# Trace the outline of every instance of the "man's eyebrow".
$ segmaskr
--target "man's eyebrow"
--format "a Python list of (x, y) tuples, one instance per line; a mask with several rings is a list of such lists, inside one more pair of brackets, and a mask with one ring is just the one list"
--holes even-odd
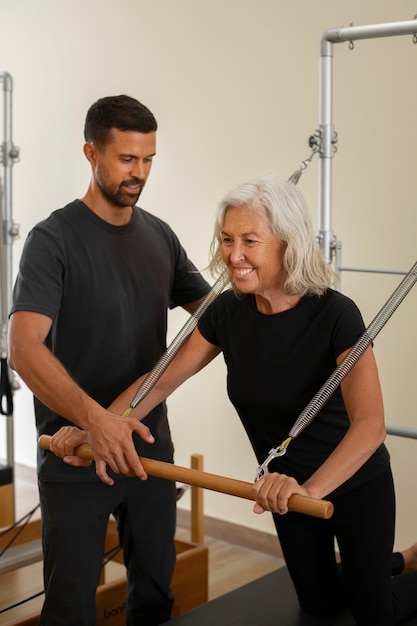
[(137, 154), (125, 153), (124, 154), (123, 152), (118, 154), (119, 157), (123, 157), (136, 158), (134, 159), (141, 158), (153, 158), (155, 155), (156, 157), (156, 152), (150, 154), (143, 157), (139, 157)]

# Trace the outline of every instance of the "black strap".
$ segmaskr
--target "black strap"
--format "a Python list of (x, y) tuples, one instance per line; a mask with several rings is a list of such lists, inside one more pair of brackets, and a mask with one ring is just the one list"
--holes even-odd
[[(13, 399), (12, 388), (8, 371), (8, 367), (6, 358), (1, 358), (0, 385), (0, 414), (3, 415), (9, 416), (13, 414)], [(4, 409), (3, 401), (5, 401), (5, 407)]]

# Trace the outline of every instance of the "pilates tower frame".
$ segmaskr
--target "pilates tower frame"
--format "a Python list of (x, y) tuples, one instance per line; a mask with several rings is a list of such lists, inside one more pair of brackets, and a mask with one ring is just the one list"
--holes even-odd
[[(319, 244), (328, 260), (333, 262), (340, 275), (344, 271), (350, 271), (406, 275), (406, 271), (374, 269), (349, 268), (342, 265), (342, 246), (340, 241), (336, 241), (334, 235), (331, 224), (332, 208), (332, 161), (335, 152), (334, 147), (337, 141), (333, 123), (333, 66), (334, 44), (368, 39), (383, 38), (395, 36), (412, 35), (413, 43), (417, 43), (417, 21), (415, 16), (414, 20), (361, 26), (354, 26), (331, 29), (323, 33), (320, 40), (319, 97), (319, 126), (314, 136), (310, 138), (310, 145), (317, 151), (319, 159), (318, 168), (318, 238)], [(417, 430), (387, 425), (387, 434), (410, 438), (417, 439)]]
[(333, 64), (334, 44), (353, 41), (403, 35), (412, 35), (416, 44), (417, 20), (408, 21), (369, 25), (356, 27), (352, 26), (329, 30), (323, 33), (320, 42), (319, 93), (319, 125), (314, 137), (309, 140), (318, 149), (319, 163), (318, 182), (319, 186), (318, 211), (319, 218), (318, 235), (320, 245), (329, 261), (336, 255), (336, 269), (342, 269), (338, 263), (337, 250), (331, 225), (332, 205), (332, 160), (334, 156), (334, 146), (337, 141), (333, 123)]

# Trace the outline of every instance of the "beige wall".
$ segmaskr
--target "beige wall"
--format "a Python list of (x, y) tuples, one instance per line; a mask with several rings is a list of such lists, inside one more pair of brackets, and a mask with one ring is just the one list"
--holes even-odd
[[(248, 177), (272, 172), (286, 179), (309, 154), (308, 138), (318, 128), (319, 44), (321, 33), (335, 27), (412, 20), (416, 11), (414, 0), (359, 0), (257, 0), (151, 0), (70, 0), (1, 0), (0, 70), (10, 72), (14, 81), (14, 143), (21, 148), (21, 160), (14, 168), (14, 220), (20, 224), (21, 238), (14, 245), (15, 269), (28, 228), (53, 210), (85, 192), (90, 173), (81, 151), (84, 114), (92, 101), (104, 95), (127, 93), (144, 101), (155, 113), (159, 122), (158, 157), (140, 205), (167, 220), (177, 232), (198, 267), (206, 267), (214, 213), (221, 195)], [(333, 164), (333, 230), (343, 244), (345, 266), (408, 270), (415, 261), (417, 234), (415, 147), (417, 139), (415, 121), (417, 47), (409, 36), (355, 43), (353, 52), (346, 43), (335, 46), (334, 69), (334, 122), (338, 137), (338, 151)], [(257, 464), (241, 427), (225, 395), (224, 366), (220, 358), (173, 395), (169, 404), (178, 465), (187, 465), (192, 452), (204, 453), (206, 471), (251, 481)], [(385, 395), (387, 423), (415, 428), (417, 419), (413, 398), (417, 289), (412, 292), (377, 339), (376, 348)], [(398, 546), (414, 540), (417, 497), (414, 491), (417, 442), (389, 436), (398, 496)], [(341, 289), (358, 301), (368, 324), (398, 284), (400, 277), (345, 273)], [(35, 465), (36, 443), (31, 395), (23, 388), (15, 394), (15, 434), (16, 462)], [(249, 502), (206, 491), (206, 514), (273, 533), (271, 518), (253, 516)], [(313, 221), (317, 223), (318, 167), (315, 159), (299, 183), (311, 206)], [(171, 314), (170, 332), (173, 337), (187, 318), (180, 311)], [(187, 495), (181, 505), (188, 507)]]

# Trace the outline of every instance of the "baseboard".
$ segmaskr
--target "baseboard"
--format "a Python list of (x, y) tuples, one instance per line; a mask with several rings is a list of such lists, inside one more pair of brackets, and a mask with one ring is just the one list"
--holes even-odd
[[(278, 539), (275, 535), (236, 524), (205, 515), (204, 518), (204, 534), (210, 537), (243, 547), (265, 553), (272, 556), (283, 558), (281, 549)], [(181, 508), (177, 508), (177, 526), (186, 530), (190, 530), (190, 512)]]

